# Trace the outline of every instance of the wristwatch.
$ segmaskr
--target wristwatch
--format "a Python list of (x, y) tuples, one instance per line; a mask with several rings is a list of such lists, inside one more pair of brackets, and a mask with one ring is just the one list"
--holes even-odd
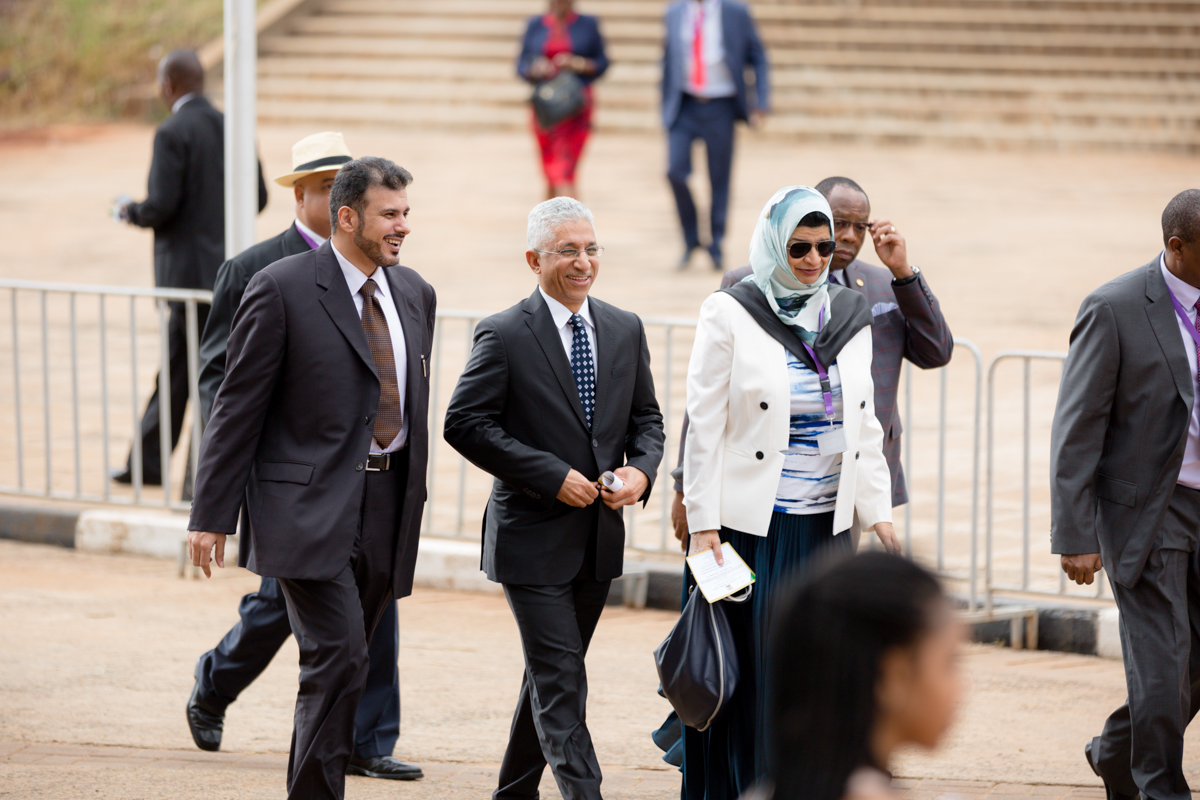
[(921, 271), (919, 267), (915, 265), (910, 265), (913, 274), (904, 278), (894, 278), (892, 282), (892, 286), (904, 286), (916, 281), (921, 273)]

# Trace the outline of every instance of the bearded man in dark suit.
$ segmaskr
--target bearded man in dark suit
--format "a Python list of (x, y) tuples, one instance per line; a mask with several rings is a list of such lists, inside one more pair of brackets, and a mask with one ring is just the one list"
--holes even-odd
[(250, 279), (230, 333), (226, 370), (202, 444), (189, 530), (192, 561), (210, 575), (210, 559), (223, 566), (225, 541), (243, 519), (239, 563), (262, 576), (278, 578), (300, 654), (300, 677), (288, 777), (288, 798), (341, 799), (354, 743), (354, 720), (368, 674), (368, 643), (388, 604), (411, 593), (426, 486), (428, 454), (428, 365), (436, 310), (435, 292), (415, 271), (398, 265), (399, 249), (408, 232), (410, 174), (384, 158), (362, 158), (340, 168), (330, 195), (332, 238), (317, 249), (275, 262)]
[[(211, 290), (225, 251), (224, 160), (224, 117), (204, 96), (204, 71), (195, 51), (179, 50), (166, 55), (158, 66), (158, 83), (162, 99), (173, 115), (160, 125), (155, 135), (146, 201), (126, 204), (118, 210), (120, 217), (133, 225), (154, 230), (155, 286), (162, 287)], [(185, 304), (171, 301), (168, 328), (170, 441), (172, 450), (179, 442), (188, 393)], [(142, 417), (142, 484), (159, 485), (162, 481), (159, 380)], [(112, 474), (113, 481), (126, 484), (133, 482), (132, 452), (125, 468)], [(259, 166), (259, 211), (267, 205), (267, 189)], [(204, 329), (210, 307), (198, 304), (198, 333)]]
[[(519, 628), (526, 668), (494, 799), (536, 798), (543, 770), (549, 765), (565, 800), (599, 800), (601, 774), (586, 720), (587, 685), (584, 659), (613, 579), (622, 575), (625, 534), (621, 507), (648, 500), (664, 445), (662, 418), (654, 393), (645, 331), (639, 317), (588, 296), (599, 270), (601, 254), (589, 209), (574, 199), (559, 196), (535, 207), (529, 215), (526, 260), (539, 282), (529, 299), (478, 323), (472, 351), (446, 412), (445, 439), (461, 454), (496, 478), (484, 518), (482, 563), (489, 579), (502, 584)], [(599, 490), (597, 480), (609, 470), (624, 482), (618, 491)]]

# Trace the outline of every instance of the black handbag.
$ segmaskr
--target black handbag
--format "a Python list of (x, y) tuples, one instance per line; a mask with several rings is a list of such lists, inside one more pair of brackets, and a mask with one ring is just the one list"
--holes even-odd
[[(721, 602), (709, 603), (699, 589), (693, 589), (679, 619), (654, 654), (661, 685), (661, 692), (672, 705), (683, 724), (701, 731), (706, 730), (726, 712), (739, 679), (739, 666), (730, 626)], [(749, 586), (743, 596), (727, 598), (734, 602), (744, 602), (749, 596)]]
[(560, 122), (576, 115), (583, 109), (586, 101), (583, 81), (576, 74), (567, 70), (562, 70), (554, 77), (536, 85), (532, 94), (531, 101), (538, 124), (543, 129), (547, 130)]

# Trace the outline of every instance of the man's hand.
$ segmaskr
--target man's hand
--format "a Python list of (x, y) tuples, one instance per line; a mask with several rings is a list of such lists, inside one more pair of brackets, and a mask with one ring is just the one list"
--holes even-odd
[(691, 540), (687, 555), (693, 556), (708, 550), (714, 550), (715, 560), (718, 565), (724, 565), (718, 529), (691, 533)]
[(584, 508), (592, 504), (598, 496), (599, 492), (594, 482), (588, 480), (583, 474), (571, 468), (562, 486), (557, 494), (557, 499), (566, 504), (575, 507)]
[(755, 109), (749, 112), (749, 122), (752, 128), (757, 131), (762, 131), (764, 128), (766, 120), (766, 112), (760, 109)]
[(895, 534), (893, 524), (888, 522), (880, 522), (875, 525), (875, 531), (886, 552), (893, 555), (902, 555), (902, 547), (898, 538)]
[(1080, 585), (1086, 584), (1091, 585), (1097, 572), (1103, 568), (1101, 556), (1097, 553), (1090, 554), (1061, 555), (1061, 565), (1068, 578)]
[[(200, 566), (206, 577), (211, 578), (210, 561), (215, 561), (218, 567), (224, 568), (224, 553), (226, 538), (226, 534), (209, 532), (189, 531), (188, 536), (190, 554), (193, 566)], [(215, 555), (210, 558), (215, 546)]]
[(600, 497), (609, 508), (615, 510), (627, 505), (635, 504), (642, 496), (649, 485), (649, 479), (642, 471), (636, 468), (627, 466), (613, 470), (614, 474), (622, 480), (623, 485), (620, 491), (614, 493), (606, 489), (600, 490)]
[(889, 268), (895, 278), (900, 279), (913, 275), (908, 259), (905, 239), (898, 233), (895, 225), (890, 220), (882, 219), (870, 222), (870, 229), (874, 246), (879, 259)]
[(683, 492), (676, 492), (671, 507), (671, 519), (675, 536), (681, 544), (681, 549), (686, 550), (687, 546), (688, 526), (686, 512), (686, 508), (683, 501), (684, 497)]

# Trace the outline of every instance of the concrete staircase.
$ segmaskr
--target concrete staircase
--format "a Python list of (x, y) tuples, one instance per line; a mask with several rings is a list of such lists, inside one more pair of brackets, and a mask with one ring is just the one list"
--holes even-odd
[[(773, 110), (767, 132), (777, 137), (973, 143), (991, 146), (1054, 147), (1092, 146), (1200, 152), (1200, 0), (755, 0), (751, 3), (773, 65)], [(463, 129), (522, 129), (528, 125), (528, 87), (514, 76), (513, 64), (526, 17), (546, 8), (541, 0), (306, 0), (260, 38), (259, 111), (261, 120), (321, 123), (366, 123)], [(657, 132), (663, 3), (655, 0), (580, 0), (579, 11), (600, 15), (613, 66), (598, 86), (597, 126), (603, 130)]]

